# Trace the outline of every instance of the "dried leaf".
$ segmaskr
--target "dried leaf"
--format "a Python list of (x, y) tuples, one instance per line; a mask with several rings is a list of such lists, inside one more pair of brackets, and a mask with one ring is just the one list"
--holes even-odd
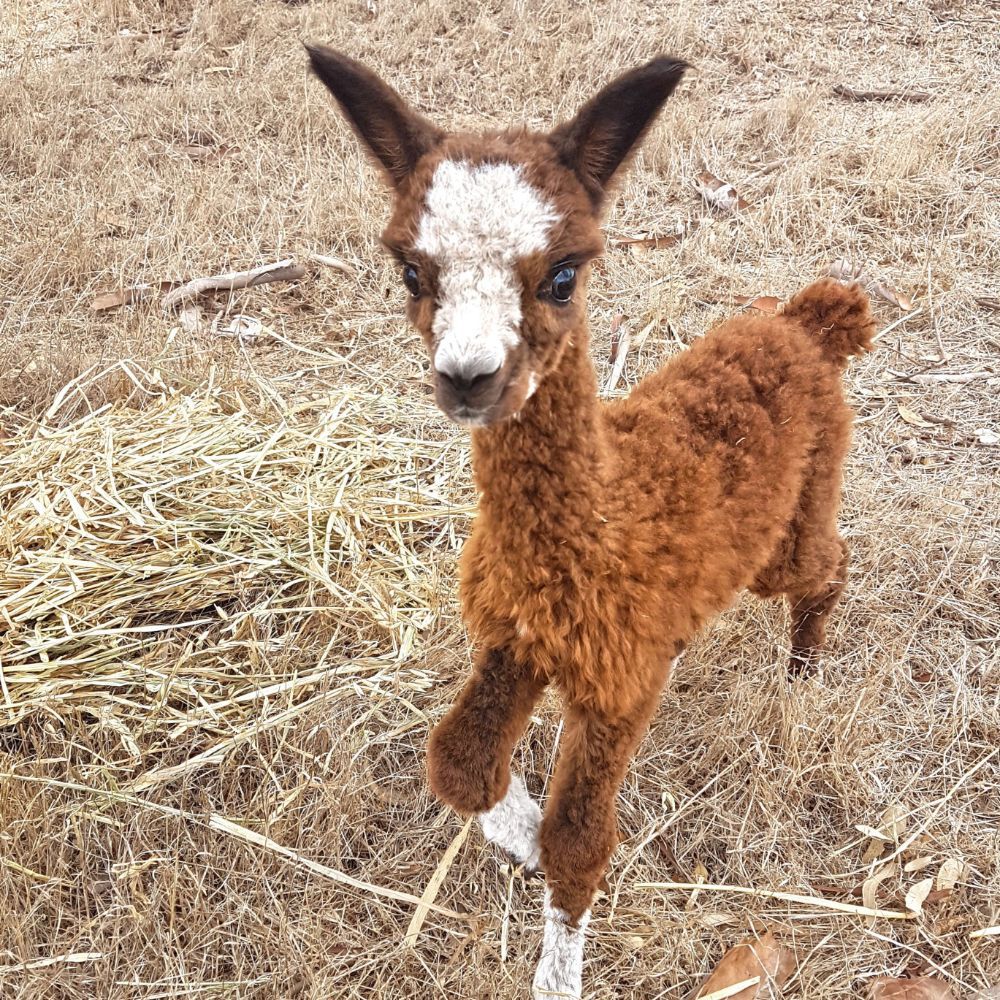
[(914, 884), (907, 892), (905, 898), (905, 906), (908, 911), (919, 914), (922, 911), (923, 905), (934, 886), (934, 878), (926, 878)]
[(96, 217), (96, 221), (101, 230), (101, 235), (112, 237), (120, 235), (130, 228), (131, 221), (126, 217), (113, 212), (99, 212)]
[(881, 830), (864, 824), (856, 824), (856, 829), (866, 836), (890, 843), (894, 842), (894, 838)]
[(780, 306), (780, 299), (774, 296), (735, 296), (734, 301), (737, 305), (744, 306), (769, 314), (775, 314)]
[(206, 160), (220, 158), (229, 152), (231, 147), (224, 143), (220, 142), (216, 136), (210, 133), (202, 131), (196, 131), (186, 136), (186, 141), (178, 145), (178, 149), (192, 159)]
[(193, 304), (189, 304), (180, 311), (178, 319), (180, 325), (184, 332), (193, 335), (201, 334), (207, 332), (209, 327), (197, 305)]
[(922, 977), (896, 979), (885, 977), (874, 980), (871, 990), (871, 1000), (954, 1000), (954, 996), (948, 984), (936, 977)]
[(654, 235), (642, 237), (620, 239), (613, 242), (614, 247), (629, 247), (633, 249), (663, 249), (675, 246), (681, 242), (686, 236), (691, 234), (700, 224), (700, 220), (694, 219), (682, 224), (677, 233)]
[(955, 890), (951, 888), (945, 888), (943, 889), (934, 889), (929, 893), (925, 902), (925, 906), (928, 904), (933, 904), (949, 898)]
[(622, 314), (617, 314), (613, 316), (610, 326), (610, 338), (609, 363), (613, 365), (618, 356), (622, 341), (622, 334), (621, 327), (626, 317)]
[(885, 831), (898, 843), (906, 831), (909, 820), (909, 811), (900, 803), (893, 803), (884, 812), (880, 821), (880, 828)]
[(964, 876), (966, 866), (963, 860), (956, 858), (949, 858), (942, 863), (935, 880), (935, 889), (940, 890), (953, 889)]
[(906, 423), (919, 428), (931, 428), (935, 426), (935, 423), (926, 419), (900, 402), (897, 406), (899, 415)]
[(898, 864), (892, 863), (884, 867), (863, 882), (862, 889), (862, 897), (863, 905), (871, 909), (877, 908), (877, 890), (880, 883), (898, 872)]
[(912, 300), (901, 294), (892, 287), (881, 282), (877, 281), (873, 281), (869, 287), (871, 291), (903, 311), (909, 311), (913, 308), (913, 304)]
[[(633, 350), (638, 351), (641, 349), (649, 335), (656, 326), (656, 321), (652, 320), (633, 338), (632, 345)], [(669, 330), (669, 322), (668, 327)]]
[(611, 356), (612, 370), (604, 388), (605, 392), (610, 392), (615, 388), (622, 374), (630, 346), (630, 336), (627, 330), (622, 328), (620, 323), (617, 329), (613, 327), (611, 341)]
[(101, 293), (96, 296), (91, 303), (91, 310), (96, 312), (111, 309), (136, 300), (139, 289), (121, 289), (116, 291)]
[(213, 332), (220, 337), (235, 338), (242, 346), (254, 343), (266, 329), (258, 318), (244, 314), (236, 314), (232, 318), (230, 323), (224, 327), (213, 326)]
[(779, 988), (788, 980), (795, 968), (795, 958), (792, 951), (779, 943), (771, 932), (767, 931), (758, 938), (754, 937), (748, 938), (727, 952), (711, 974), (696, 992), (691, 1000), (704, 1000), (727, 997), (737, 1000), (751, 1000), (774, 996), (774, 987)]
[(913, 301), (896, 291), (893, 287), (878, 280), (868, 274), (861, 268), (842, 258), (830, 265), (827, 273), (831, 276), (840, 280), (850, 282), (855, 281), (861, 284), (866, 290), (905, 311), (913, 309)]
[(976, 437), (978, 442), (985, 446), (994, 447), (1000, 445), (1000, 434), (993, 430), (988, 428), (981, 428), (976, 430)]
[[(926, 855), (910, 861), (905, 864), (903, 870), (909, 873), (920, 871), (928, 867), (933, 863), (935, 859), (933, 855)], [(917, 679), (915, 675), (914, 679)]]
[(908, 820), (907, 810), (899, 803), (892, 803), (884, 812), (880, 820), (880, 824), (877, 830), (873, 830), (869, 833), (870, 839), (863, 857), (864, 863), (869, 863), (879, 857), (883, 852), (887, 843), (897, 843), (905, 832)]
[(867, 846), (862, 856), (863, 863), (868, 864), (878, 859), (885, 851), (887, 843), (882, 840), (873, 838), (868, 841)]
[(732, 184), (723, 181), (710, 172), (706, 170), (699, 173), (694, 182), (695, 189), (707, 203), (716, 208), (729, 212), (750, 207), (749, 203), (739, 196)]
[[(701, 861), (697, 862), (692, 871), (692, 883), (698, 885), (705, 883), (708, 879), (709, 874), (707, 869)], [(693, 908), (701, 891), (700, 889), (694, 888), (684, 907), (689, 910)]]

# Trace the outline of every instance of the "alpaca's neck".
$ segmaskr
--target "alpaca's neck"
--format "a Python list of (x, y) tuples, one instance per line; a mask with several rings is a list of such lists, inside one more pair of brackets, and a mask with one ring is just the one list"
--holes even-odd
[[(482, 493), (480, 509), (492, 532), (511, 535), (513, 540), (560, 544), (561, 533), (581, 531), (581, 522), (599, 530), (613, 458), (606, 442), (593, 365), (589, 358), (587, 333), (584, 329), (569, 342), (557, 368), (545, 377), (535, 394), (527, 401), (520, 415), (496, 427), (472, 432), (474, 475)], [(533, 538), (535, 525), (546, 538)]]

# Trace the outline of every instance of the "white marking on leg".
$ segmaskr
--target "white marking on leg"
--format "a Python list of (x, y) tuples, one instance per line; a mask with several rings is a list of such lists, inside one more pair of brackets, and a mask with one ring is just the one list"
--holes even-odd
[(585, 911), (575, 927), (571, 925), (566, 912), (551, 905), (551, 890), (547, 888), (545, 893), (544, 914), (544, 931), (542, 951), (533, 982), (533, 1000), (551, 997), (565, 997), (580, 998), (582, 994), (582, 975), (585, 934), (590, 917), (590, 910)]
[(539, 855), (538, 833), (541, 821), (541, 811), (527, 791), (520, 777), (512, 774), (508, 790), (503, 800), (479, 817), (486, 838), (503, 849), (518, 863), (531, 870), (538, 869)]
[(446, 160), (437, 167), (426, 197), (425, 211), (419, 222), (416, 247), (438, 265), (439, 302), (432, 326), (435, 342), (434, 367), (447, 375), (470, 378), (494, 372), (520, 340), (522, 288), (515, 269), (518, 258), (546, 249), (550, 228), (560, 219), (551, 203), (523, 177), (522, 168), (509, 163), (472, 165), (465, 161)]

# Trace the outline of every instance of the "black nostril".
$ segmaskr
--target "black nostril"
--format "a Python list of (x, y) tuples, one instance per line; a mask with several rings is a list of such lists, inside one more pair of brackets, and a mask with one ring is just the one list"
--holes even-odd
[(499, 372), (501, 365), (491, 372), (469, 375), (459, 372), (453, 374), (438, 370), (439, 376), (452, 386), (458, 393), (469, 393), (481, 387), (493, 378)]

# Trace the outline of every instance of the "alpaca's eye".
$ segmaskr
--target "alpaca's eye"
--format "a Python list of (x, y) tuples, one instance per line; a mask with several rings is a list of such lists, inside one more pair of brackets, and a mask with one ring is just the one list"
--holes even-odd
[(402, 276), (403, 282), (407, 289), (414, 298), (420, 297), (420, 286), (419, 277), (416, 269), (411, 265), (405, 265), (403, 269)]
[(576, 284), (576, 269), (569, 266), (559, 268), (553, 275), (550, 292), (553, 299), (558, 302), (563, 303), (568, 302), (571, 298)]

